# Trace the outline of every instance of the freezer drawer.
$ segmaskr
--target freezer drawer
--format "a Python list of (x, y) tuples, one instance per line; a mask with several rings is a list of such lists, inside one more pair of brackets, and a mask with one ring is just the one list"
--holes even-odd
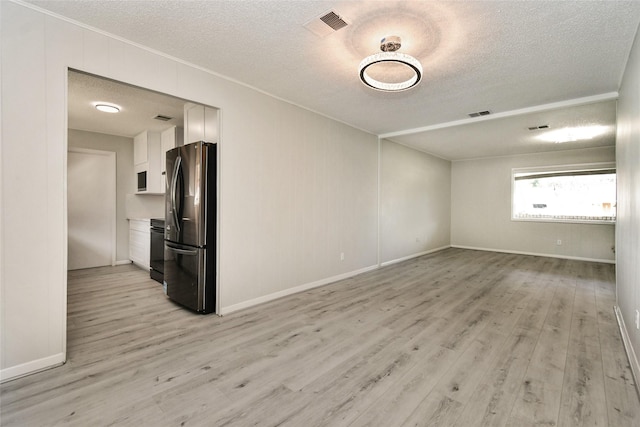
[(215, 311), (215, 282), (216, 278), (215, 269), (215, 251), (180, 245), (165, 241), (164, 266), (164, 285), (167, 296), (174, 301), (200, 313), (211, 313)]

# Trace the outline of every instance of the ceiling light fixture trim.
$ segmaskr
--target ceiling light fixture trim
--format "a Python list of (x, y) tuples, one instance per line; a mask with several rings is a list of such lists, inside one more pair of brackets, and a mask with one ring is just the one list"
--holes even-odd
[(116, 113), (120, 112), (120, 107), (114, 105), (101, 103), (97, 103), (94, 107), (100, 111), (108, 113)]
[[(396, 52), (401, 46), (400, 37), (394, 36), (382, 38), (380, 48), (382, 52), (371, 55), (365, 58), (359, 65), (359, 75), (362, 82), (367, 86), (379, 91), (394, 92), (403, 91), (416, 86), (422, 80), (423, 70), (421, 64), (417, 59), (407, 54)], [(373, 65), (386, 62), (399, 64), (408, 67), (413, 71), (413, 76), (405, 81), (399, 82), (386, 82), (375, 79), (367, 73), (367, 69)]]

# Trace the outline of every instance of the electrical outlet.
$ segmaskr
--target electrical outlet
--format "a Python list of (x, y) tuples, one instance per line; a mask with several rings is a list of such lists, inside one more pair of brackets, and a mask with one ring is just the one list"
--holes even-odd
[(636, 310), (635, 313), (635, 321), (636, 329), (640, 329), (640, 310)]
[(560, 246), (561, 244), (562, 246), (562, 241), (563, 240), (559, 239), (556, 241), (556, 245)]

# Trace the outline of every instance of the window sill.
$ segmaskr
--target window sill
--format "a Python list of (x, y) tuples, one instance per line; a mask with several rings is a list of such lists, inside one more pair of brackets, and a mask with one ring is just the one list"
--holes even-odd
[(567, 219), (539, 218), (513, 218), (512, 216), (511, 220), (515, 222), (533, 222), (554, 223), (577, 224), (583, 224), (606, 225), (615, 225), (617, 221), (613, 220), (608, 221), (604, 220), (589, 220)]

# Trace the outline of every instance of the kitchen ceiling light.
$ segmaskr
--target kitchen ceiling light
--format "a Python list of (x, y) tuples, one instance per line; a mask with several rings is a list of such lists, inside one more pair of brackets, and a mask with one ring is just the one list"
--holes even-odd
[(100, 111), (108, 113), (118, 113), (120, 110), (120, 108), (116, 106), (112, 105), (104, 104), (96, 104), (94, 107)]
[(543, 141), (557, 143), (573, 142), (581, 140), (588, 140), (606, 133), (607, 129), (607, 126), (597, 125), (593, 125), (593, 126), (567, 127), (543, 133), (538, 136), (538, 139)]
[[(401, 46), (401, 39), (397, 36), (388, 36), (381, 40), (380, 48), (382, 52), (367, 57), (359, 64), (359, 73), (361, 81), (366, 85), (377, 90), (391, 92), (403, 91), (411, 88), (415, 86), (421, 81), (423, 70), (419, 61), (411, 56), (397, 51)], [(405, 74), (408, 70), (411, 76), (403, 80), (397, 81), (385, 81), (379, 78), (374, 78), (370, 73), (373, 66), (387, 64), (398, 66), (403, 69), (400, 73), (394, 74)], [(385, 78), (392, 77), (388, 75), (390, 73), (381, 73)]]

